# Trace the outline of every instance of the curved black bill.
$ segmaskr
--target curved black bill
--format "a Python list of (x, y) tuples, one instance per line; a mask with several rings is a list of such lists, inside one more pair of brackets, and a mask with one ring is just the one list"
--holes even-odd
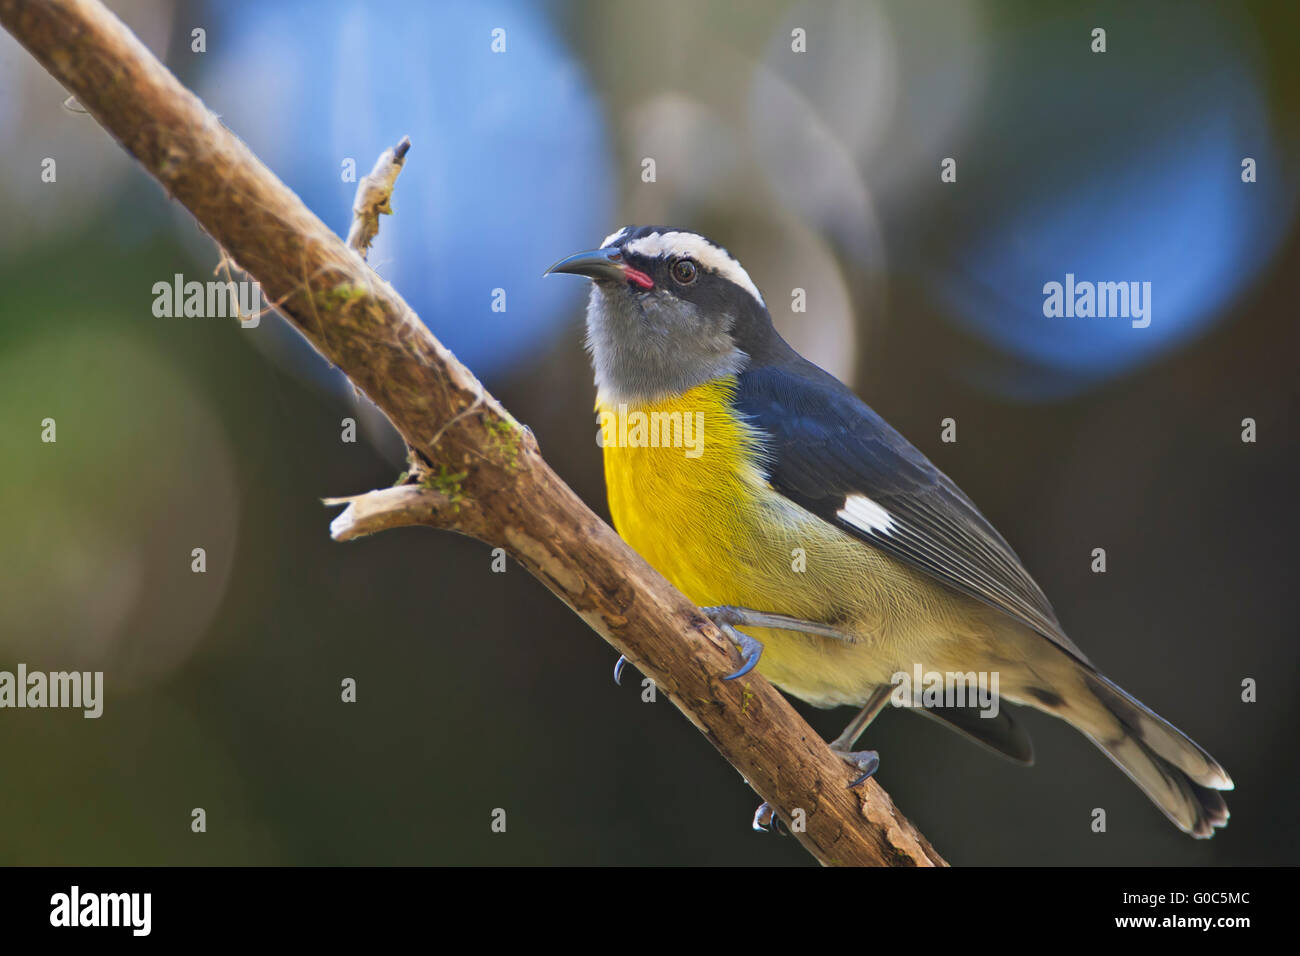
[(558, 273), (579, 275), (594, 279), (622, 279), (625, 275), (626, 269), (620, 249), (611, 247), (578, 253), (561, 260), (553, 265), (546, 271), (545, 275)]

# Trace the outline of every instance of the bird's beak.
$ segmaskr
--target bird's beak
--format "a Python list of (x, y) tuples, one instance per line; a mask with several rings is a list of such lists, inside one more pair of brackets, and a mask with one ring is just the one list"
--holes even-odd
[(585, 276), (594, 280), (620, 280), (626, 278), (627, 268), (619, 249), (611, 247), (578, 253), (561, 260), (550, 267), (545, 274), (563, 273)]

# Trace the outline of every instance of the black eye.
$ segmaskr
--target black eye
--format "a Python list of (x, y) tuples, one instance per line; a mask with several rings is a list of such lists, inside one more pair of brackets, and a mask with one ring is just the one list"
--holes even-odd
[(675, 260), (669, 268), (673, 279), (680, 284), (685, 285), (692, 283), (698, 275), (698, 267), (695, 261), (687, 257), (682, 257)]

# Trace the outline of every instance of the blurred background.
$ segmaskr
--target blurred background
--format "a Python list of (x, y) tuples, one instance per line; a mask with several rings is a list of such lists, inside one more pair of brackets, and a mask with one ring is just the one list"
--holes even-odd
[[(582, 330), (583, 282), (540, 278), (546, 266), (628, 223), (684, 225), (728, 245), (763, 289), (780, 330), (804, 353), (840, 376), (965, 489), (1025, 559), (1075, 640), (1107, 674), (1209, 749), (1235, 777), (1231, 825), (1208, 843), (1180, 835), (1098, 751), (1065, 724), (1025, 711), (1038, 765), (1018, 768), (913, 715), (885, 713), (864, 741), (882, 754), (881, 784), (953, 864), (1256, 864), (1297, 862), (1295, 557), (1297, 184), (1300, 8), (1291, 3), (771, 2), (419, 2), (123, 0), (109, 5), (334, 229), (346, 233), (357, 174), (404, 134), (414, 144), (370, 262), (537, 436), (548, 460), (596, 510), (607, 515)], [(794, 841), (749, 830), (757, 797), (667, 700), (642, 703), (635, 671), (613, 684), (614, 652), (517, 565), (493, 574), (486, 545), (417, 529), (334, 545), (320, 499), (391, 484), (402, 454), (387, 425), (273, 315), (247, 330), (228, 319), (154, 317), (154, 282), (212, 277), (217, 248), (7, 34), (0, 38), (0, 575), (0, 668), (104, 670), (105, 712), (0, 710), (0, 862), (35, 864), (813, 864)], [(1152, 320), (1044, 318), (1042, 286), (1077, 279), (1151, 282)], [(829, 737), (852, 716), (797, 706)], [(1092, 808), (1107, 809), (1108, 832), (1090, 831)], [(190, 832), (193, 807), (206, 809), (207, 834)], [(57, 420), (57, 444), (40, 441), (42, 419)], [(339, 701), (344, 678), (357, 681), (357, 703)], [(356, 443), (340, 440), (347, 417), (361, 422)], [(940, 441), (942, 419), (956, 419), (957, 442)], [(207, 573), (191, 572), (193, 548), (206, 549)], [(493, 809), (507, 811), (507, 832), (490, 832)], [(1258, 681), (1258, 702), (1241, 702), (1246, 678)], [(1107, 550), (1106, 574), (1089, 569), (1097, 547)], [(1242, 419), (1256, 420), (1257, 442), (1242, 442)]]

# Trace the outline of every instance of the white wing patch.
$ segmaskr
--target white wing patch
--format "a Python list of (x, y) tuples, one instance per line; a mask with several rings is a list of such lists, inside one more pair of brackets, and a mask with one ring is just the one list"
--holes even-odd
[(837, 513), (837, 517), (867, 533), (875, 532), (889, 534), (894, 526), (894, 520), (887, 510), (866, 496), (858, 495), (848, 495), (843, 506)]
[(749, 292), (762, 305), (766, 305), (758, 289), (742, 266), (726, 251), (714, 245), (702, 236), (690, 232), (672, 231), (663, 233), (653, 233), (626, 243), (624, 248), (631, 253), (651, 257), (670, 255), (687, 256), (694, 259), (704, 267), (713, 271)]

